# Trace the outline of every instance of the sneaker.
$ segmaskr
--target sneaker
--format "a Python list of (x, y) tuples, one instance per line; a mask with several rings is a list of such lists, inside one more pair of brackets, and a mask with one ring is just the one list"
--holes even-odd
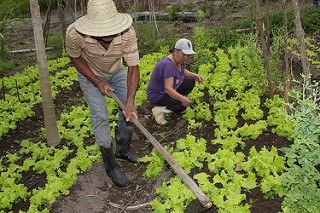
[(152, 110), (153, 116), (154, 114), (155, 119), (158, 124), (163, 125), (167, 123), (167, 122), (164, 117), (165, 114), (173, 112), (172, 111), (167, 109), (164, 107), (157, 107), (159, 106), (155, 107)]

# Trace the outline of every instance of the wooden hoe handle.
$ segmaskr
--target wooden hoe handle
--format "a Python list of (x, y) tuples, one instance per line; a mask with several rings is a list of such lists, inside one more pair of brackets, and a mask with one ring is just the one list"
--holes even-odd
[[(131, 119), (132, 121), (146, 137), (164, 158), (178, 175), (194, 194), (204, 208), (208, 209), (212, 206), (212, 202), (208, 196), (204, 194), (191, 177), (188, 175), (186, 173), (181, 167), (170, 155), (163, 147), (148, 131), (141, 123), (137, 118), (133, 117)], [(124, 110), (125, 106), (124, 105), (118, 97), (113, 93), (112, 92), (111, 96), (117, 103), (120, 107), (120, 108)]]

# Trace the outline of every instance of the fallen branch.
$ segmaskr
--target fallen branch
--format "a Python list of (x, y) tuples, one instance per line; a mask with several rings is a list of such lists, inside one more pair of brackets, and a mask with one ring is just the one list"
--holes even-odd
[[(151, 202), (146, 202), (148, 203), (145, 203), (133, 206), (128, 206), (127, 205), (126, 210), (131, 210), (131, 211), (140, 209), (141, 208), (151, 205)], [(110, 205), (116, 208), (123, 209), (125, 206), (115, 203), (111, 202), (109, 202)]]
[(119, 213), (121, 213), (125, 211), (131, 202), (132, 202), (136, 195), (139, 188), (139, 184), (138, 186), (137, 184), (135, 192), (131, 199), (129, 201)]

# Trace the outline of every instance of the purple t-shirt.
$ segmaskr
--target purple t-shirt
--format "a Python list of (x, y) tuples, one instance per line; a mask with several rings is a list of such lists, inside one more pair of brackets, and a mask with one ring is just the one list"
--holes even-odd
[(147, 89), (147, 96), (150, 102), (154, 103), (161, 99), (165, 94), (165, 88), (164, 83), (165, 79), (169, 78), (170, 77), (174, 77), (173, 89), (174, 87), (175, 91), (182, 83), (184, 79), (184, 64), (182, 64), (182, 71), (179, 71), (174, 63), (170, 58), (166, 57), (165, 57), (157, 63), (154, 69), (149, 82)]

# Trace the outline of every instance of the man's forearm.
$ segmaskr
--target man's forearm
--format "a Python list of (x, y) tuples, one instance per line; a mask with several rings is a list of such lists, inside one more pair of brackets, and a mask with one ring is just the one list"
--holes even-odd
[(127, 101), (133, 103), (134, 103), (134, 100), (137, 88), (138, 88), (140, 79), (140, 75), (138, 66), (131, 66), (133, 67), (128, 67), (128, 76), (127, 80), (128, 90), (128, 94)]
[(87, 78), (91, 83), (97, 87), (100, 80), (91, 70), (89, 66), (84, 59), (80, 57), (78, 58), (74, 58), (70, 57), (71, 62), (73, 63), (77, 70), (79, 72)]

